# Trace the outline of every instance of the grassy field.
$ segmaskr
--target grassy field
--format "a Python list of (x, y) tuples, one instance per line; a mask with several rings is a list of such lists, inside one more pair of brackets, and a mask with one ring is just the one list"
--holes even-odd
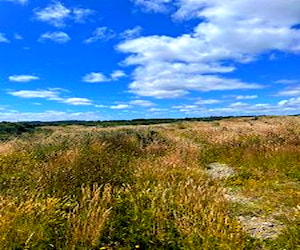
[(167, 124), (144, 126), (128, 126), (109, 128), (85, 127), (81, 126), (47, 127), (30, 134), (23, 135), (0, 144), (0, 249), (256, 249), (300, 249), (300, 117), (260, 117), (256, 118), (233, 118), (209, 122), (182, 122)]

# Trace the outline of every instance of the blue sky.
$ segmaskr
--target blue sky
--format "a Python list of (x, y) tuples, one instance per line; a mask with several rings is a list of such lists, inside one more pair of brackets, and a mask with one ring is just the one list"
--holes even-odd
[(300, 0), (127, 0), (77, 0), (73, 1), (25, 0), (0, 0), (0, 120), (11, 121), (39, 120), (43, 121), (76, 119), (97, 120), (146, 118), (167, 118), (239, 115), (280, 115), (300, 113)]

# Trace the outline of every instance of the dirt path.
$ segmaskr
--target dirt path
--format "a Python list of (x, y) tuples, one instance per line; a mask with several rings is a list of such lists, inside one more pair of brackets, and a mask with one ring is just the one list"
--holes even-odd
[[(274, 213), (267, 216), (253, 216), (245, 214), (241, 214), (241, 215), (237, 217), (241, 224), (248, 233), (253, 237), (261, 239), (273, 239), (277, 237), (285, 226), (280, 222), (274, 218)], [(235, 171), (232, 168), (225, 164), (218, 163), (217, 161), (213, 163), (208, 164), (206, 172), (210, 178), (215, 179), (224, 180), (235, 175)], [(224, 197), (229, 201), (234, 203), (246, 205), (250, 205), (254, 202), (264, 202), (257, 199), (253, 199), (246, 197), (242, 196), (239, 192), (233, 192), (229, 189), (224, 187)]]

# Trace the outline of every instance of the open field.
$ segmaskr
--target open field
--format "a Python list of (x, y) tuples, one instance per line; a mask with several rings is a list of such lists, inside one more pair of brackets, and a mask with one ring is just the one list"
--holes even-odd
[(142, 126), (128, 126), (109, 128), (86, 127), (80, 126), (50, 127), (0, 143), (0, 249), (296, 249), (300, 248), (300, 117), (286, 117), (233, 118), (208, 122), (181, 122), (169, 124)]

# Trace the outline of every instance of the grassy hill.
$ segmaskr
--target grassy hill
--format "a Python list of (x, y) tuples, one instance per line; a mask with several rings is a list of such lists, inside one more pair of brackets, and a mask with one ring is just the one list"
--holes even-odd
[(184, 121), (144, 126), (127, 126), (115, 127), (74, 125), (54, 126), (49, 123), (46, 130), (34, 130), (39, 124), (31, 123), (32, 129), (17, 138), (6, 139), (0, 143), (0, 249), (298, 249), (300, 242), (300, 209), (299, 204), (300, 180), (300, 117), (290, 117), (270, 117), (213, 119), (209, 121)]

